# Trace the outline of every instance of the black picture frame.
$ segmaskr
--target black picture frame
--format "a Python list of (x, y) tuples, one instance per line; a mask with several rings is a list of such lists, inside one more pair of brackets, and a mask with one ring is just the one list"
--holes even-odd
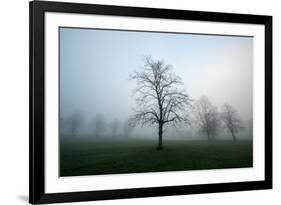
[[(29, 6), (30, 16), (29, 22), (30, 26), (29, 36), (30, 48), (30, 54), (29, 58), (30, 64), (30, 84), (29, 89), (30, 95), (29, 120), (30, 126), (29, 130), (30, 134), (29, 150), (30, 154), (29, 159), (29, 203), (34, 204), (99, 200), (145, 197), (207, 193), (249, 190), (272, 189), (272, 16), (240, 14), (222, 13), (193, 11), (162, 9), (99, 5), (40, 1), (32, 1)], [(265, 131), (265, 180), (261, 181), (254, 181), (227, 183), (173, 186), (126, 189), (99, 191), (86, 191), (66, 193), (45, 193), (45, 170), (44, 157), (45, 149), (44, 145), (45, 117), (45, 77), (44, 66), (45, 62), (44, 53), (44, 35), (45, 29), (44, 16), (45, 12), (77, 13), (84, 14), (94, 14), (118, 16), (144, 17), (170, 19), (193, 20), (198, 20), (202, 21), (253, 24), (264, 25), (265, 29)]]

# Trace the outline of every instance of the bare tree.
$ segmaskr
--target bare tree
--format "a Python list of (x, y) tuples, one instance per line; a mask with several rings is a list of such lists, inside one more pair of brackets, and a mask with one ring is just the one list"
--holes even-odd
[(68, 119), (66, 123), (67, 123), (69, 128), (70, 134), (73, 137), (77, 137), (79, 128), (80, 128), (83, 122), (83, 120), (81, 114), (77, 111), (75, 111)]
[(224, 104), (222, 107), (221, 119), (222, 119), (224, 127), (230, 132), (232, 137), (234, 141), (238, 141), (237, 140), (236, 134), (243, 128), (242, 123), (238, 114), (235, 108), (228, 104)]
[(120, 127), (120, 123), (119, 120), (116, 119), (112, 121), (110, 127), (111, 131), (111, 135), (112, 137), (116, 137), (118, 135), (118, 131)]
[(221, 123), (219, 114), (216, 107), (213, 107), (212, 120), (211, 118), (210, 127), (210, 131), (211, 131), (210, 133), (213, 140), (214, 140), (217, 135), (219, 134), (219, 130), (221, 126)]
[(68, 125), (69, 127), (68, 120), (64, 117), (60, 116), (59, 121), (59, 130), (60, 136), (61, 138), (66, 136), (68, 133)]
[(128, 119), (124, 122), (123, 127), (123, 133), (124, 137), (127, 137), (125, 138), (129, 137), (129, 135), (133, 132), (134, 128), (134, 126), (132, 124), (130, 119)]
[(162, 140), (163, 133), (163, 129), (166, 124), (170, 124), (176, 126), (183, 122), (189, 122), (187, 113), (186, 109), (190, 104), (191, 100), (184, 90), (185, 89), (179, 90), (178, 86), (183, 85), (182, 81), (180, 77), (176, 75), (171, 71), (172, 67), (170, 65), (166, 65), (163, 61), (155, 61), (150, 57), (144, 57), (144, 65), (141, 71), (135, 71), (131, 78), (137, 82), (137, 86), (133, 93), (136, 95), (137, 108), (134, 110), (136, 114), (132, 117), (137, 125), (138, 122), (141, 126), (148, 125), (152, 126), (154, 125), (158, 125), (158, 144), (157, 149), (159, 150), (163, 149)]
[(94, 129), (93, 129), (95, 137), (97, 138), (102, 137), (100, 136), (106, 132), (106, 124), (105, 120), (102, 115), (101, 116), (100, 114), (96, 116), (93, 120), (92, 124)]
[(208, 140), (213, 139), (215, 139), (216, 134), (217, 135), (220, 124), (218, 112), (216, 107), (211, 104), (210, 100), (205, 96), (203, 96), (199, 98), (195, 104), (194, 109), (194, 111), (196, 122), (199, 126), (199, 131), (203, 133), (207, 136)]
[(253, 135), (253, 118), (250, 118), (248, 121), (247, 126), (248, 124), (248, 130), (249, 138), (251, 139)]

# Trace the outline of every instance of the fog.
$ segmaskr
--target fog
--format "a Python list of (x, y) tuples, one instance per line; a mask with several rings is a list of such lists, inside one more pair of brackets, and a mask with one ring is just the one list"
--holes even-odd
[[(135, 139), (146, 138), (157, 139), (157, 128), (148, 126), (131, 128), (127, 120), (134, 114), (133, 108), (137, 105), (133, 93), (136, 83), (129, 78), (135, 70), (140, 70), (143, 65), (143, 56), (150, 56), (156, 60), (163, 60), (172, 66), (173, 72), (182, 78), (185, 90), (195, 103), (202, 96), (207, 96), (213, 105), (220, 111), (223, 104), (228, 103), (236, 109), (244, 125), (244, 129), (237, 135), (242, 139), (252, 139), (252, 133), (253, 73), (253, 37), (203, 35), (141, 32), (84, 29), (60, 28), (60, 134), (64, 136), (76, 135), (80, 138), (128, 138)], [(169, 126), (165, 127), (164, 134), (164, 139), (206, 139), (206, 137), (198, 132), (196, 125), (182, 124), (176, 128)], [(231, 139), (230, 135), (222, 127), (216, 139)]]

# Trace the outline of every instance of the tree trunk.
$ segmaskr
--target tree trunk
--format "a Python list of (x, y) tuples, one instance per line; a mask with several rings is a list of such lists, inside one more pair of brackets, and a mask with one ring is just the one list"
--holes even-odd
[(157, 150), (162, 150), (163, 148), (162, 141), (163, 129), (163, 125), (161, 122), (159, 125), (158, 139), (158, 143)]
[(237, 140), (237, 139), (234, 133), (232, 131), (231, 135), (232, 134), (233, 141), (236, 142)]
[(208, 130), (207, 132), (207, 138), (209, 142), (210, 140), (210, 134)]

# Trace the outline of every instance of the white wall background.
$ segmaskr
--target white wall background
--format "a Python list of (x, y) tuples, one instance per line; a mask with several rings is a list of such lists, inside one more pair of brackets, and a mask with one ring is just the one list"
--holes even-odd
[[(27, 204), (28, 198), (28, 85), (28, 47), (29, 43), (28, 22), (28, 0), (19, 0), (9, 1), (7, 0), (0, 3), (0, 21), (1, 25), (0, 38), (0, 119), (0, 160), (1, 164), (0, 173), (0, 204)], [(273, 60), (274, 74), (273, 79), (274, 91), (274, 147), (274, 189), (270, 190), (224, 193), (192, 195), (182, 196), (162, 197), (135, 199), (118, 200), (80, 203), (79, 204), (113, 205), (146, 204), (198, 204), (219, 205), (223, 204), (234, 205), (247, 203), (256, 204), (279, 204), (281, 200), (280, 158), (281, 150), (280, 136), (281, 98), (281, 61), (279, 57), (281, 54), (280, 42), (281, 30), (281, 7), (278, 0), (258, 0), (254, 1), (246, 0), (229, 0), (231, 1), (220, 0), (143, 0), (71, 0), (74, 2), (80, 2), (104, 4), (134, 6), (194, 10), (258, 14), (273, 15), (273, 54)]]

